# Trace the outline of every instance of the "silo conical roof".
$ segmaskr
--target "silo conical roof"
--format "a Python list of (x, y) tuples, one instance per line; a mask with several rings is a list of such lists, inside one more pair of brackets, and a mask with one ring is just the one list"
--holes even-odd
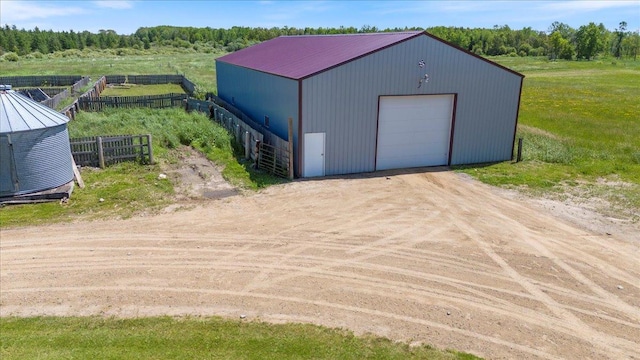
[(12, 90), (0, 90), (0, 134), (33, 130), (53, 127), (67, 123), (69, 120), (66, 116), (46, 106), (32, 100)]

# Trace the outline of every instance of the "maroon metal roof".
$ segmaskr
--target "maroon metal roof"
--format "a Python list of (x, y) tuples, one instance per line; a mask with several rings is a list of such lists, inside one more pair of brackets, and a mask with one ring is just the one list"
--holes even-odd
[(397, 43), (425, 33), (421, 31), (409, 31), (406, 32), (372, 33), (361, 34), (317, 35), (282, 36), (235, 52), (216, 59), (218, 61), (252, 69), (293, 79), (301, 79), (355, 59)]

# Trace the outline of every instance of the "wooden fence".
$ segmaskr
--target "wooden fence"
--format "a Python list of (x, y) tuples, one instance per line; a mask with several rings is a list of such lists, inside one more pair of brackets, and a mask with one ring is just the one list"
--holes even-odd
[(246, 159), (250, 159), (257, 163), (259, 153), (258, 144), (264, 142), (264, 137), (262, 133), (258, 131), (245, 122), (226, 110), (211, 102), (188, 98), (186, 107), (187, 111), (193, 110), (207, 113), (211, 119), (225, 128), (232, 135), (234, 139), (242, 148)]
[(194, 83), (189, 80), (183, 75), (173, 75), (107, 75), (106, 78), (107, 83), (112, 84), (123, 84), (125, 83), (143, 85), (170, 84), (179, 84), (185, 91), (185, 92), (191, 96), (195, 93), (196, 87)]
[(284, 178), (292, 178), (289, 170), (290, 168), (290, 158), (291, 154), (288, 150), (284, 149), (264, 143), (259, 143), (259, 155), (257, 164), (259, 169)]
[(83, 78), (72, 85), (71, 89), (73, 94), (76, 94), (80, 92), (82, 88), (88, 85), (90, 81), (90, 78), (88, 77), (83, 77)]
[(172, 94), (144, 96), (129, 96), (107, 97), (92, 98), (90, 97), (82, 97), (78, 99), (78, 106), (80, 110), (87, 111), (101, 111), (106, 108), (138, 108), (142, 107), (153, 108), (158, 108), (179, 107), (184, 105), (184, 101), (188, 98), (186, 94), (182, 94), (170, 93)]
[[(245, 153), (245, 158), (253, 160), (258, 168), (277, 176), (293, 178), (293, 173), (290, 143), (274, 134), (261, 126), (256, 126), (254, 121), (234, 108), (234, 113), (223, 107), (218, 103), (211, 101), (202, 101), (190, 98), (187, 102), (187, 110), (194, 110), (208, 113), (211, 119), (215, 121), (227, 129), (233, 136), (235, 141), (242, 146)], [(219, 97), (217, 102), (224, 103)], [(239, 113), (241, 117), (237, 116)]]
[(69, 97), (70, 93), (68, 89), (63, 89), (65, 90), (61, 92), (46, 100), (41, 102), (41, 103), (50, 108), (55, 109), (60, 103), (61, 102), (68, 97)]
[(45, 75), (43, 76), (0, 76), (0, 84), (11, 85), (14, 87), (39, 87), (62, 86), (70, 86), (82, 79), (82, 76), (78, 75)]
[(87, 91), (83, 94), (71, 104), (60, 111), (62, 113), (66, 115), (70, 120), (75, 120), (76, 114), (80, 111), (79, 104), (79, 98), (99, 98), (100, 94), (106, 87), (106, 78), (103, 76), (94, 83), (93, 87)]
[(288, 142), (272, 132), (262, 124), (255, 121), (238, 109), (224, 100), (211, 93), (207, 93), (206, 96), (208, 100), (212, 102), (220, 108), (223, 108), (249, 125), (264, 135), (264, 142), (279, 148), (288, 149)]
[(43, 87), (41, 88), (22, 88), (19, 92), (29, 97), (33, 100), (38, 102), (50, 108), (55, 109), (60, 103), (63, 100), (70, 96), (69, 87)]
[(153, 164), (152, 138), (150, 134), (145, 135), (123, 135), (74, 138), (70, 139), (71, 150), (74, 160), (77, 165), (99, 167), (103, 168), (108, 165), (125, 161), (136, 161), (149, 164)]

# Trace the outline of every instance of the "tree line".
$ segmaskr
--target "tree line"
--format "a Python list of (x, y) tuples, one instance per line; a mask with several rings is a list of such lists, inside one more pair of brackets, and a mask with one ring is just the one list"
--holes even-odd
[(484, 56), (546, 56), (552, 59), (591, 59), (599, 55), (609, 55), (619, 58), (626, 57), (635, 59), (640, 49), (640, 33), (627, 30), (627, 23), (622, 21), (617, 29), (610, 31), (601, 24), (590, 23), (575, 29), (566, 24), (559, 22), (552, 23), (547, 31), (540, 31), (527, 27), (519, 30), (497, 25), (492, 28), (435, 27), (425, 28), (397, 28), (380, 30), (374, 26), (328, 28), (262, 27), (234, 27), (227, 29), (165, 26), (143, 27), (129, 35), (118, 34), (112, 30), (101, 30), (97, 33), (86, 31), (79, 32), (69, 31), (43, 31), (37, 28), (31, 30), (19, 29), (13, 26), (0, 27), (0, 56), (9, 53), (20, 56), (36, 53), (45, 54), (74, 49), (149, 49), (153, 46), (168, 46), (197, 49), (203, 46), (209, 49), (218, 49), (230, 52), (283, 35), (303, 35), (340, 34), (424, 30), (473, 53)]

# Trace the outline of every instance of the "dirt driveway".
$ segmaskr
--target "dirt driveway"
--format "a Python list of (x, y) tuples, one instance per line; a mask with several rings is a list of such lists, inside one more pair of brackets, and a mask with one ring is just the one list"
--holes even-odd
[(234, 196), (202, 203), (191, 209), (120, 221), (91, 222), (2, 231), (0, 243), (0, 315), (109, 315), (130, 317), (166, 314), (218, 315), (275, 322), (308, 322), (380, 335), (399, 340), (461, 350), (489, 358), (640, 359), (640, 243), (625, 236), (592, 234), (495, 192), (491, 188), (451, 172), (392, 173), (289, 183), (254, 194)]

